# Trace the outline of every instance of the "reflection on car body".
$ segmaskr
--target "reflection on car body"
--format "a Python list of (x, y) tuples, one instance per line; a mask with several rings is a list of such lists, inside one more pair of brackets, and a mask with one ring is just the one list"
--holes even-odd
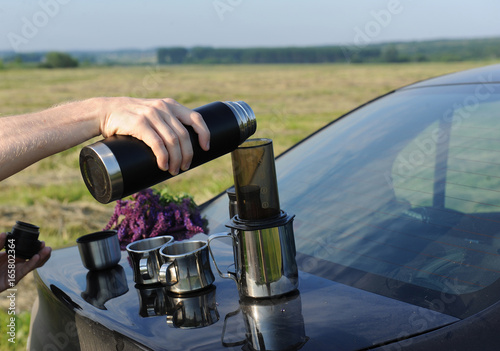
[[(289, 306), (296, 317), (287, 319), (290, 330), (295, 330), (298, 338), (291, 346), (305, 350), (496, 350), (500, 342), (500, 216), (500, 64), (428, 80), (396, 90), (360, 107), (318, 131), (278, 157), (276, 165), (281, 207), (295, 216), (294, 227), (299, 272), (299, 291)], [(253, 304), (239, 298), (233, 283), (217, 278), (215, 298), (221, 319), (205, 327), (196, 329), (166, 328), (165, 316), (141, 317), (127, 261), (122, 259), (130, 291), (106, 302), (106, 310), (97, 309), (81, 299), (77, 281), (85, 277), (77, 262), (61, 269), (55, 263), (72, 255), (71, 248), (63, 250), (37, 272), (41, 308), (37, 317), (41, 322), (48, 306), (61, 306), (56, 297), (48, 297), (45, 287), (54, 284), (83, 309), (73, 311), (73, 320), (86, 317), (138, 345), (154, 349), (265, 349), (271, 347), (291, 347), (289, 336), (277, 339), (271, 336), (288, 334), (269, 331), (269, 320), (280, 314), (264, 304)], [(211, 233), (227, 231), (228, 197), (222, 194), (204, 205), (203, 212), (209, 221)], [(230, 263), (233, 259), (231, 247), (220, 242), (218, 262)], [(60, 325), (47, 323), (47, 330), (55, 332)], [(286, 302), (273, 304), (287, 312)], [(267, 329), (259, 337), (259, 329), (262, 325)], [(35, 331), (34, 340), (44, 341)], [(70, 274), (61, 275), (62, 269)]]

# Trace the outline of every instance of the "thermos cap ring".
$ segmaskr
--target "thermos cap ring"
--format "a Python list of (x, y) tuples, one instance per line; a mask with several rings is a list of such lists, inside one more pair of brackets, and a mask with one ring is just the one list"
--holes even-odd
[(113, 153), (105, 143), (98, 142), (83, 148), (80, 157), (80, 163), (84, 181), (92, 195), (101, 203), (108, 203), (114, 199), (121, 198), (123, 193), (123, 182), (121, 169)]
[(240, 143), (242, 143), (249, 137), (255, 133), (257, 127), (256, 123), (256, 119), (255, 115), (253, 111), (247, 103), (243, 101), (224, 101), (223, 103), (230, 108), (237, 120), (240, 131)]

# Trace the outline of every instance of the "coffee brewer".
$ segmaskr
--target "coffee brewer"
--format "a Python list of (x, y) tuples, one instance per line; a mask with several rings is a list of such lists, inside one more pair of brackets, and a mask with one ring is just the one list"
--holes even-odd
[(234, 191), (236, 195), (236, 213), (227, 225), (231, 229), (231, 233), (224, 233), (214, 234), (209, 237), (209, 249), (211, 240), (227, 237), (232, 238), (235, 267), (235, 272), (221, 272), (214, 258), (215, 267), (222, 278), (233, 279), (237, 284), (240, 294), (245, 297), (264, 298), (283, 295), (295, 291), (298, 287), (298, 270), (295, 258), (296, 252), (293, 230), (293, 215), (289, 215), (280, 208), (272, 140), (268, 139), (249, 139), (231, 153), (234, 179)]

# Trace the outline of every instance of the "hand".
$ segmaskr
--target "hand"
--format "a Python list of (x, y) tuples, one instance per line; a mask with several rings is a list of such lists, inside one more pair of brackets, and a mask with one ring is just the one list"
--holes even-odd
[[(44, 265), (46, 261), (50, 258), (51, 252), (51, 247), (46, 247), (44, 242), (42, 242), (40, 251), (29, 260), (25, 260), (20, 258), (16, 258), (15, 265), (15, 285), (26, 275), (33, 270)], [(0, 292), (12, 287), (10, 284), (8, 274), (10, 274), (8, 266), (8, 256), (7, 252), (3, 250), (6, 240), (6, 233), (0, 233)]]
[(198, 140), (201, 147), (205, 151), (209, 150), (210, 133), (201, 115), (191, 110), (172, 99), (142, 99), (123, 97), (121, 98), (105, 98), (103, 105), (104, 112), (100, 125), (101, 134), (106, 137), (116, 134), (130, 135), (144, 141), (153, 151), (157, 158), (157, 162), (160, 169), (167, 170), (173, 175), (178, 174), (180, 169), (186, 170), (190, 167), (193, 155), (193, 150), (188, 132), (184, 125), (191, 126), (198, 135)]

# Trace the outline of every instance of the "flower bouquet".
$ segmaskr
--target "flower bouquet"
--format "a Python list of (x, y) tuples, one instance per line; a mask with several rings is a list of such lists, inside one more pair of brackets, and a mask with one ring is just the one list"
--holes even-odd
[(187, 195), (172, 196), (165, 190), (158, 192), (149, 188), (132, 195), (131, 199), (125, 200), (117, 200), (114, 212), (104, 230), (112, 229), (117, 230), (121, 248), (123, 251), (129, 243), (145, 238), (165, 235), (169, 235), (173, 236), (175, 240), (180, 240), (187, 239), (198, 233), (208, 233), (207, 225), (207, 221), (202, 217), (198, 208), (191, 197)]

